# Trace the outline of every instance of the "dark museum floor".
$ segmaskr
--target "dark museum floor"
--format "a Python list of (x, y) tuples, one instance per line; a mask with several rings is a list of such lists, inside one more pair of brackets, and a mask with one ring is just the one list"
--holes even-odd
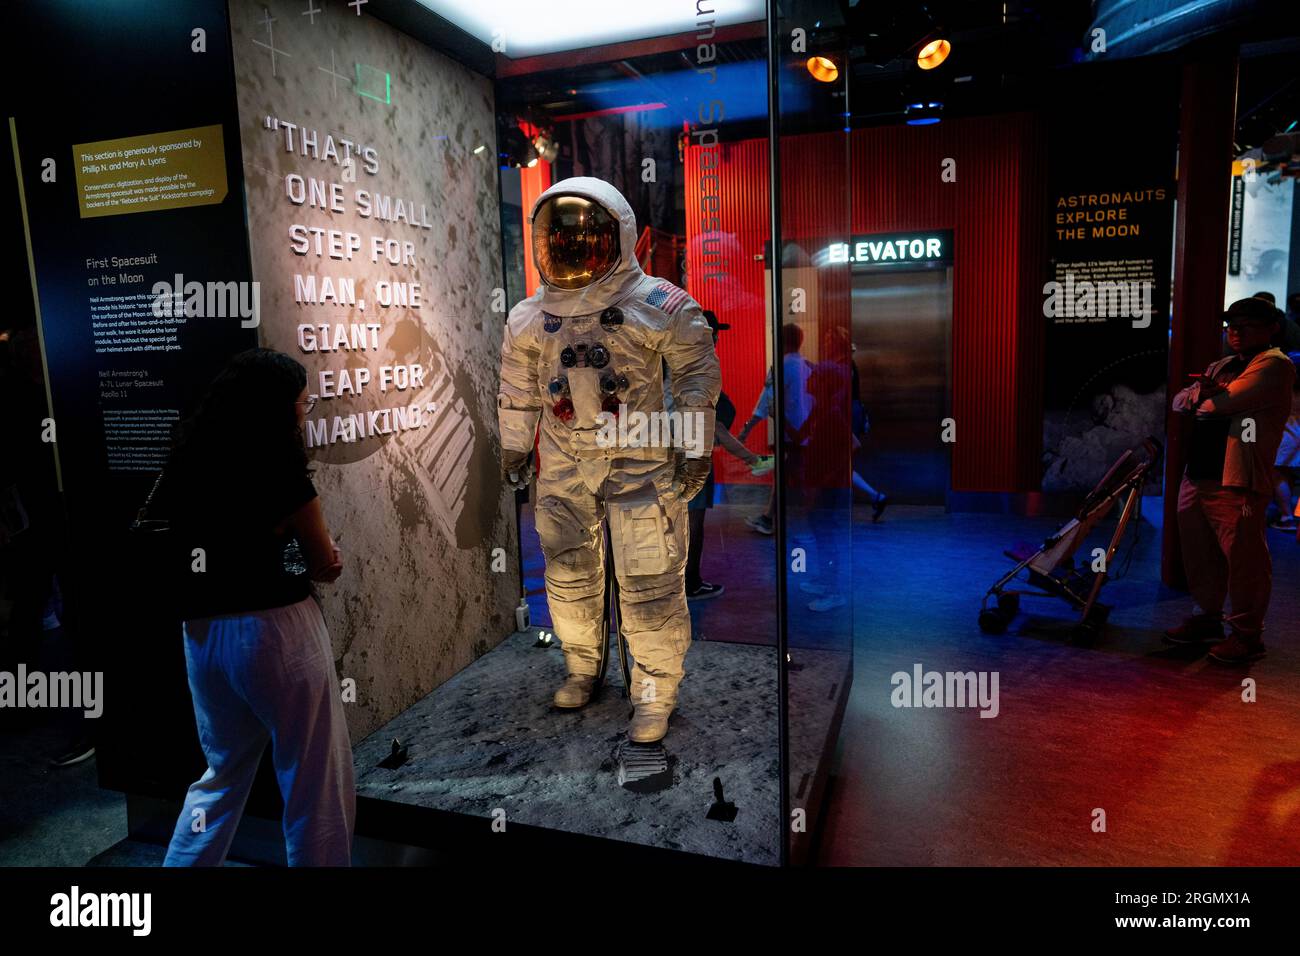
[[(1102, 598), (1115, 606), (1109, 631), (1091, 649), (1068, 645), (1061, 629), (1065, 605), (1053, 601), (1024, 602), (1040, 626), (1032, 630), (1024, 613), (1003, 637), (985, 636), (975, 626), (981, 594), (1008, 565), (1000, 552), (1020, 540), (1040, 540), (1057, 521), (898, 506), (875, 526), (860, 507), (855, 518), (855, 679), (842, 728), (817, 860), (828, 865), (1214, 865), (1300, 864), (1300, 668), (1300, 548), (1291, 537), (1270, 531), (1275, 567), (1267, 658), (1246, 671), (1223, 667), (1159, 641), (1159, 631), (1182, 616), (1187, 598), (1159, 584), (1157, 534), (1147, 523), (1128, 575), (1108, 585)], [(93, 763), (49, 771), (43, 762), (62, 741), (49, 726), (0, 728), (0, 865), (64, 865), (159, 862), (162, 848), (114, 846), (127, 834), (122, 796), (96, 789)], [(770, 588), (771, 542), (742, 524), (752, 506), (715, 508), (709, 517), (705, 577), (727, 585), (726, 595), (691, 606), (698, 636), (762, 643), (769, 639), (769, 606), (754, 603)], [(973, 709), (896, 709), (890, 704), (891, 674), (918, 664), (935, 671), (996, 670), (1000, 675), (1000, 714), (983, 720)], [(1241, 703), (1241, 681), (1248, 674), (1257, 681), (1258, 703)], [(1106, 811), (1106, 833), (1092, 832), (1096, 808)]]
[[(1060, 632), (1026, 629), (1024, 613), (1003, 637), (984, 636), (975, 625), (981, 594), (1009, 565), (999, 552), (1019, 540), (1038, 541), (1058, 525), (1050, 520), (898, 508), (879, 526), (855, 519), (855, 681), (844, 722), (818, 861), (828, 865), (1294, 865), (1300, 862), (1300, 549), (1292, 536), (1270, 530), (1275, 586), (1265, 636), (1270, 655), (1247, 669), (1220, 666), (1197, 651), (1170, 648), (1158, 634), (1185, 614), (1189, 600), (1159, 583), (1158, 534), (1146, 523), (1129, 574), (1105, 588), (1102, 599), (1114, 606), (1108, 631), (1092, 649), (1069, 646)], [(918, 663), (937, 671), (997, 670), (1000, 674), (1000, 715), (983, 720), (973, 710), (895, 709), (890, 703), (890, 675)], [(1044, 622), (1066, 609), (1060, 601), (1038, 600), (1024, 608)], [(1250, 675), (1257, 683), (1258, 703), (1242, 703), (1242, 680)], [(1106, 832), (1092, 832), (1096, 808), (1105, 810)]]

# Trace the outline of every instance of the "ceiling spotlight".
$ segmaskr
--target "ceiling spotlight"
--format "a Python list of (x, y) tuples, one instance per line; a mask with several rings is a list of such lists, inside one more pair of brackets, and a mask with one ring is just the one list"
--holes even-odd
[(806, 65), (809, 72), (815, 79), (821, 82), (828, 83), (835, 81), (839, 74), (838, 68), (834, 62), (827, 57), (819, 56), (813, 56), (807, 60)]
[(949, 41), (941, 38), (930, 41), (921, 48), (917, 55), (917, 65), (924, 70), (931, 70), (942, 64), (947, 58), (951, 50), (951, 45)]

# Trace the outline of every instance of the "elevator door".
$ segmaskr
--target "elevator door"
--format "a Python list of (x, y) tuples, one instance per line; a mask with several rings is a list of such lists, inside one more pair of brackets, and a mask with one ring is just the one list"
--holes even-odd
[(870, 432), (855, 459), (856, 470), (872, 486), (899, 504), (945, 505), (950, 487), (950, 448), (942, 441), (943, 419), (949, 416), (951, 305), (951, 268), (930, 270), (858, 273), (853, 276), (852, 308), (854, 359), (860, 375), (861, 395), (870, 423)]

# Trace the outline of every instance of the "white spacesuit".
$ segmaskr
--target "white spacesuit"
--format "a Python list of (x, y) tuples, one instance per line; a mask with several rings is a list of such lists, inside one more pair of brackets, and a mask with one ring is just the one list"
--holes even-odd
[[(687, 504), (708, 478), (720, 375), (709, 326), (698, 304), (678, 286), (643, 273), (635, 257), (636, 228), (633, 212), (619, 191), (600, 179), (581, 177), (556, 182), (538, 198), (531, 213), (534, 259), (542, 280), (539, 291), (512, 309), (505, 330), (498, 401), (503, 473), (514, 487), (525, 487), (532, 473), (531, 457), (537, 426), (541, 424), (536, 524), (546, 564), (545, 579), (551, 617), (565, 654), (569, 677), (553, 698), (557, 708), (580, 708), (590, 699), (599, 665), (604, 607), (604, 518), (608, 518), (624, 633), (635, 661), (630, 692), (635, 709), (628, 738), (643, 743), (662, 739), (675, 703), (691, 632), (683, 582), (688, 533)], [(669, 440), (666, 421), (663, 364), (670, 369), (674, 424), (684, 423)]]

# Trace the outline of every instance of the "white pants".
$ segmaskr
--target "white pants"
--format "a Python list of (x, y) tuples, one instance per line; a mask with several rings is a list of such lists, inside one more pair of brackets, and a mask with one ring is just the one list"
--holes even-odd
[(209, 764), (205, 774), (189, 787), (163, 866), (218, 866), (229, 851), (264, 749), (270, 741), (278, 783), (284, 802), (283, 828), (289, 866), (349, 866), (355, 814), (354, 766), (328, 632), (316, 602), (310, 597), (293, 605), (247, 613), (186, 621), (183, 628), (187, 668), (201, 746)]

